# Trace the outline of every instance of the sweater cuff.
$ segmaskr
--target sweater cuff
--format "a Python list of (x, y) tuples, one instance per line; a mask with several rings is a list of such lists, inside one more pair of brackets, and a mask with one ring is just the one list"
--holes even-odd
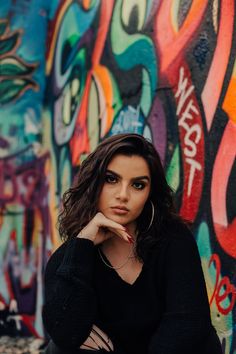
[(65, 253), (61, 264), (57, 270), (55, 274), (68, 278), (72, 277), (87, 278), (91, 278), (93, 273), (94, 259), (94, 249), (95, 251), (94, 243), (90, 240), (82, 238), (76, 238), (67, 242)]

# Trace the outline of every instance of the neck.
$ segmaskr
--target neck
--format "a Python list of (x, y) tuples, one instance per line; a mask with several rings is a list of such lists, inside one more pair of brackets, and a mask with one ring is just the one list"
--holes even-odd
[(125, 225), (123, 225), (126, 229), (126, 230), (132, 238), (136, 241), (137, 235), (138, 234), (136, 229), (137, 225), (136, 227), (136, 222), (133, 222)]
[[(123, 259), (123, 258), (127, 256), (131, 253), (133, 254), (132, 250), (135, 248), (135, 243), (131, 244), (125, 241), (120, 237), (114, 234), (114, 236), (113, 236), (102, 243), (101, 248), (104, 253), (104, 254), (109, 255), (107, 254), (115, 253), (116, 257)], [(126, 225), (127, 229), (134, 239), (136, 241), (135, 229), (135, 225), (130, 226)]]

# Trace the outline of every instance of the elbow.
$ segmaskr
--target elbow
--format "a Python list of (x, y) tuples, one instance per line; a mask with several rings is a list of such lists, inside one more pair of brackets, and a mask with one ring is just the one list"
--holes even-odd
[(68, 318), (61, 316), (59, 317), (55, 311), (53, 318), (50, 313), (51, 312), (47, 305), (44, 305), (42, 313), (43, 324), (46, 331), (52, 340), (59, 348), (64, 349), (78, 349), (84, 342), (90, 334), (93, 323), (92, 321), (83, 321), (83, 324), (81, 325), (80, 321), (73, 321), (73, 318)]
[(207, 322), (202, 319), (190, 320), (186, 320), (186, 318), (180, 316), (176, 316), (176, 318), (171, 318), (162, 321), (161, 325), (159, 327), (152, 337), (149, 344), (149, 354), (165, 353), (166, 354), (176, 354), (195, 353), (195, 349), (199, 353), (204, 341), (208, 335), (211, 327)]

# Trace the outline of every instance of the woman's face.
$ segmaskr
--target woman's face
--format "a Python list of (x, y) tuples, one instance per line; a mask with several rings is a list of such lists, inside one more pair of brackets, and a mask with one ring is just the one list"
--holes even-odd
[(141, 213), (150, 193), (151, 183), (151, 178), (149, 168), (147, 162), (141, 156), (135, 155), (129, 156), (118, 154), (110, 161), (107, 167), (104, 184), (98, 202), (98, 208), (106, 217), (123, 225), (136, 225), (136, 220)]

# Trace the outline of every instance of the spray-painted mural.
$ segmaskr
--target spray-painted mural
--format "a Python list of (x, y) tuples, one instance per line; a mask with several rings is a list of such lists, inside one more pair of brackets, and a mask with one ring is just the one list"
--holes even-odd
[(0, 259), (2, 271), (0, 275), (0, 333), (8, 334), (44, 336), (41, 316), (42, 298), (42, 280), (45, 263), (52, 249), (60, 245), (55, 226), (61, 195), (70, 185), (81, 161), (106, 136), (123, 132), (136, 132), (152, 139), (160, 154), (165, 167), (168, 181), (175, 191), (178, 208), (183, 216), (194, 221), (194, 232), (201, 256), (211, 307), (212, 319), (222, 343), (225, 354), (236, 354), (236, 262), (236, 162), (236, 6), (234, 0), (167, 0), (163, 1), (147, 0), (56, 0), (49, 3), (42, 0), (18, 0), (1, 3), (0, 34), (0, 200), (1, 207), (0, 226)]

